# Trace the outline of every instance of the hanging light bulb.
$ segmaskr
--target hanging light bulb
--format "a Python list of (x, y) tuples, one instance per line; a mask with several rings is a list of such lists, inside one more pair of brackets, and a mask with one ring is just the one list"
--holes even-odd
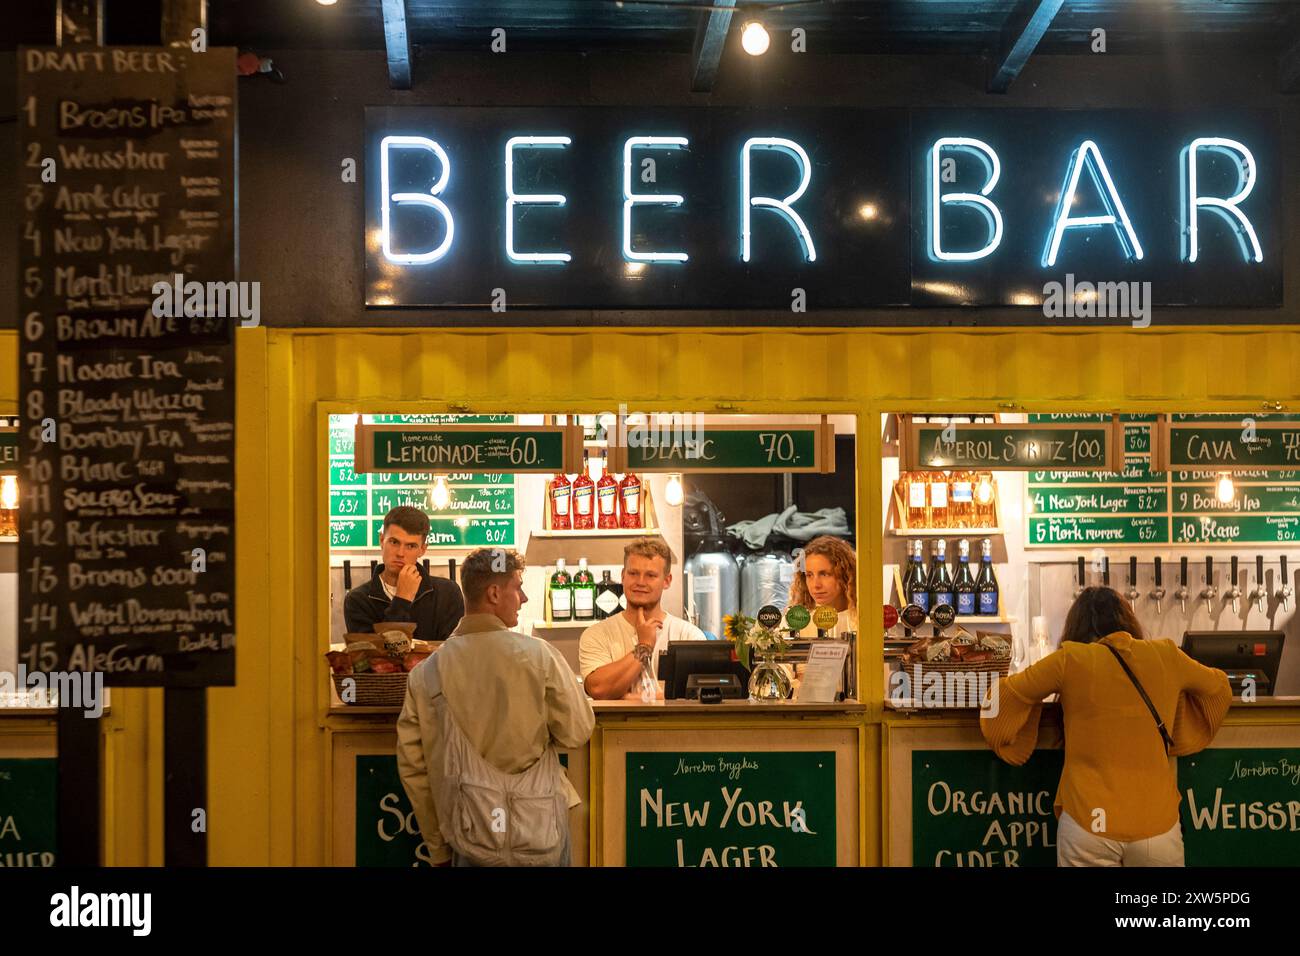
[(759, 21), (750, 21), (744, 25), (741, 36), (742, 46), (746, 53), (752, 56), (758, 56), (764, 54), (769, 47), (770, 39), (766, 30)]
[(665, 490), (665, 501), (670, 506), (677, 506), (681, 505), (684, 499), (683, 488), (680, 474), (670, 474)]
[(1216, 490), (1218, 501), (1225, 504), (1230, 503), (1235, 499), (1235, 486), (1231, 475), (1226, 472), (1222, 472), (1218, 478)]
[(19, 499), (17, 477), (13, 475), (2, 475), (0, 479), (0, 509), (7, 510), (17, 510)]
[(452, 497), (444, 476), (440, 475), (436, 477), (431, 494), (431, 500), (435, 510), (445, 510), (449, 504)]
[(987, 504), (992, 500), (994, 491), (992, 481), (987, 477), (982, 477), (977, 485), (976, 494), (978, 503), (983, 504)]

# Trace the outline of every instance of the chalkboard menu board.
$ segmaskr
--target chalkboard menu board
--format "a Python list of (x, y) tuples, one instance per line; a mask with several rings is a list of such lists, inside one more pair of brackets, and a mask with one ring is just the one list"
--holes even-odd
[(615, 456), (611, 469), (617, 472), (763, 473), (834, 472), (834, 425), (821, 423), (801, 426), (768, 426), (710, 425), (697, 428), (666, 425), (660, 428), (629, 428), (625, 443), (610, 449)]
[[(1152, 451), (1158, 439), (1158, 415), (1122, 415), (1125, 432), (1124, 468), (1122, 472), (1079, 470), (1031, 471), (1028, 476), (1027, 547), (1069, 547), (1113, 545), (1228, 544), (1281, 544), (1300, 540), (1300, 469), (1233, 470), (1235, 492), (1232, 501), (1220, 502), (1215, 489), (1220, 469), (1179, 470), (1176, 459), (1167, 471), (1152, 471)], [(1242, 433), (1241, 415), (1205, 416), (1174, 415), (1170, 423), (1173, 436), (1188, 433), (1209, 436), (1225, 429), (1234, 437)], [(1031, 421), (1101, 421), (1102, 415), (1030, 415)], [(1257, 416), (1259, 433), (1267, 436), (1276, 424), (1286, 422), (1286, 416)]]
[[(460, 549), (491, 545), (513, 547), (516, 542), (516, 492), (514, 476), (508, 473), (462, 472), (356, 472), (354, 468), (354, 415), (331, 415), (329, 421), (329, 547), (339, 550), (378, 549), (383, 517), (393, 506), (410, 505), (423, 509), (430, 519), (429, 547)], [(511, 424), (515, 419), (508, 415), (366, 415), (367, 424)], [(446, 508), (436, 509), (432, 500), (433, 484), (441, 475), (451, 495)]]
[(0, 427), (0, 473), (16, 473), (18, 460), (18, 440), (16, 428)]
[(1037, 749), (1023, 766), (1008, 765), (987, 749), (918, 751), (912, 752), (912, 865), (916, 867), (1055, 867), (1057, 821), (1053, 806), (1064, 758), (1062, 750)]
[(20, 661), (33, 670), (101, 671), (110, 686), (197, 686), (234, 684), (234, 321), (256, 318), (257, 289), (234, 281), (236, 74), (232, 49), (92, 48), (19, 51), (18, 117), (23, 219), (19, 224), (21, 422)]
[(1300, 748), (1209, 748), (1197, 754), (1178, 758), (1177, 775), (1186, 859), (1188, 866), (1295, 866), (1300, 860)]
[(783, 867), (834, 866), (836, 862), (836, 792), (834, 752), (797, 751), (693, 752), (630, 752), (626, 754), (626, 865), (660, 867)]
[(1055, 421), (1020, 423), (915, 423), (908, 420), (902, 431), (902, 466), (906, 471), (959, 469), (982, 470), (1028, 470), (1047, 467), (1062, 469), (1105, 469), (1118, 461), (1117, 438), (1109, 421), (1097, 418), (1086, 422)]
[(52, 758), (35, 758), (0, 759), (0, 868), (29, 867), (54, 867), (56, 857), (57, 759)]

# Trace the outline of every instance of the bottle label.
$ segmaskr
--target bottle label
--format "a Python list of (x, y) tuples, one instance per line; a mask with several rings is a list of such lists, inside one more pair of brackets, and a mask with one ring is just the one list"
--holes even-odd
[(576, 508), (576, 513), (580, 515), (590, 515), (592, 511), (592, 489), (588, 487), (576, 489), (574, 496)]
[(708, 576), (693, 576), (691, 584), (692, 592), (700, 594), (705, 593), (717, 593), (719, 589), (719, 582), (717, 578)]
[(933, 602), (936, 607), (941, 604), (954, 605), (954, 593), (950, 591), (935, 591), (932, 596)]
[(615, 514), (616, 502), (616, 490), (614, 486), (607, 486), (600, 489), (598, 495), (599, 510), (602, 515), (611, 516)]
[(909, 485), (909, 507), (916, 508), (924, 508), (926, 504), (925, 498), (926, 492), (926, 487), (925, 483), (918, 481), (912, 481)]
[(957, 611), (958, 615), (972, 615), (976, 614), (976, 594), (972, 592), (960, 592), (956, 595), (957, 599)]
[(551, 592), (553, 614), (568, 616), (571, 609), (571, 591), (567, 588), (559, 587), (561, 588), (553, 588)]
[(593, 589), (585, 587), (574, 588), (573, 595), (573, 605), (575, 616), (580, 617), (591, 617), (594, 612), (594, 602)]
[(622, 491), (623, 508), (625, 513), (630, 514), (638, 514), (640, 487), (625, 487)]
[(998, 612), (998, 592), (980, 592), (978, 597), (979, 609), (979, 613), (985, 615), (996, 615)]
[(946, 482), (936, 482), (930, 485), (931, 493), (931, 504), (933, 508), (947, 508), (948, 486)]
[(552, 491), (552, 497), (556, 515), (568, 515), (570, 502), (571, 486), (553, 486)]
[(972, 482), (954, 482), (952, 490), (952, 499), (954, 503), (969, 504), (973, 503), (973, 487)]
[(597, 607), (607, 616), (616, 612), (619, 606), (619, 602), (617, 594), (611, 589), (603, 591), (597, 595), (595, 602)]
[(917, 605), (928, 611), (930, 606), (930, 601), (929, 592), (922, 590), (913, 591), (909, 598), (910, 603)]

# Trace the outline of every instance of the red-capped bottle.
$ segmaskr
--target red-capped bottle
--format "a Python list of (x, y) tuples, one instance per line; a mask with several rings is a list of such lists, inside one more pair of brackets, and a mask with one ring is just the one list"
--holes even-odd
[(551, 483), (549, 504), (552, 530), (569, 530), (572, 526), (571, 516), (572, 486), (565, 474), (561, 473), (554, 476)]
[(584, 451), (583, 464), (582, 468), (572, 484), (572, 526), (574, 530), (592, 530), (595, 525), (595, 484), (588, 474), (589, 466), (587, 452)]
[(606, 469), (596, 485), (597, 517), (597, 527), (603, 529), (616, 529), (620, 527), (620, 516), (618, 504), (619, 494), (619, 483)]
[(618, 487), (618, 494), (620, 517), (620, 523), (623, 528), (634, 529), (643, 527), (641, 483), (640, 479), (633, 473), (626, 473)]

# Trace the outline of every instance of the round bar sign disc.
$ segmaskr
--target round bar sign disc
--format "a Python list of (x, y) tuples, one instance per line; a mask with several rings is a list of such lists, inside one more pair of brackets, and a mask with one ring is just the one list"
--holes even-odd
[(807, 608), (802, 605), (794, 604), (787, 609), (785, 617), (787, 626), (791, 631), (796, 632), (800, 631), (807, 626), (811, 618), (810, 613)]

